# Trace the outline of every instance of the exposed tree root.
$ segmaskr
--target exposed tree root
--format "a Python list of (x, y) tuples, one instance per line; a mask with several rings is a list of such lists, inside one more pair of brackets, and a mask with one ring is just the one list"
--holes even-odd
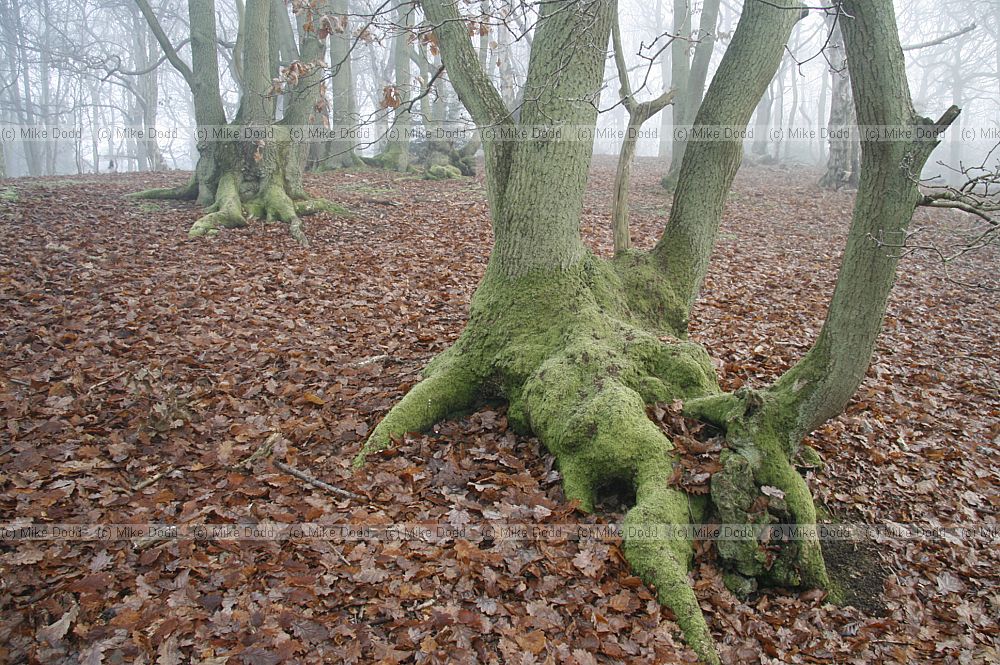
[(145, 200), (195, 200), (198, 196), (199, 188), (197, 176), (193, 174), (186, 184), (172, 188), (155, 188), (133, 193), (127, 196), (131, 198)]
[[(558, 461), (566, 496), (591, 512), (603, 486), (622, 482), (635, 488), (636, 503), (627, 514), (624, 553), (638, 575), (655, 587), (659, 601), (673, 610), (689, 644), (707, 663), (719, 662), (710, 633), (687, 577), (693, 551), (690, 540), (662, 528), (702, 522), (706, 517), (705, 501), (670, 486), (677, 458), (673, 444), (646, 415), (646, 403), (679, 399), (701, 403), (703, 415), (718, 411), (733, 436), (730, 467), (755, 453), (744, 445), (745, 433), (734, 415), (745, 400), (720, 393), (709, 356), (700, 346), (677, 339), (671, 329), (653, 327), (650, 322), (671, 311), (673, 299), (665, 293), (660, 307), (652, 306), (650, 281), (621, 278), (622, 261), (633, 267), (647, 265), (640, 254), (630, 253), (613, 264), (590, 257), (570, 272), (511, 280), (489, 270), (474, 299), (469, 325), (455, 345), (428, 365), (424, 378), (384, 417), (354, 461), (359, 467), (367, 455), (390, 446), (404, 432), (423, 430), (452, 413), (467, 410), (482, 399), (501, 398), (509, 402), (508, 418), (513, 427), (536, 434)], [(747, 495), (759, 495), (758, 486), (770, 484), (783, 489), (788, 513), (798, 522), (811, 525), (816, 519), (807, 487), (783, 455), (766, 454), (754, 459), (753, 474), (733, 477), (748, 484)], [(825, 571), (811, 566), (818, 549), (801, 548), (787, 570), (806, 570), (799, 578), (776, 575), (768, 560), (744, 569), (743, 575), (826, 586)], [(748, 505), (737, 523), (754, 522)], [(736, 512), (724, 504), (720, 512), (735, 519)], [(754, 429), (753, 442), (764, 441)]]
[(209, 208), (209, 212), (194, 223), (188, 233), (189, 237), (193, 238), (208, 235), (215, 235), (220, 228), (237, 228), (246, 226), (246, 221), (243, 214), (236, 175), (228, 171), (220, 177), (216, 190), (215, 203)]
[[(723, 470), (713, 475), (711, 482), (711, 499), (722, 523), (751, 525), (755, 527), (745, 538), (719, 541), (717, 550), (733, 574), (726, 579), (732, 591), (745, 595), (756, 588), (756, 579), (775, 585), (818, 588), (832, 591), (816, 530), (816, 513), (813, 498), (804, 479), (791, 463), (798, 451), (800, 442), (783, 434), (794, 428), (781, 421), (787, 419), (776, 396), (743, 389), (734, 395), (721, 395), (691, 401), (685, 404), (685, 414), (720, 426), (726, 433), (727, 447), (722, 456)], [(779, 542), (770, 537), (770, 524), (797, 524), (796, 538)], [(761, 487), (777, 488), (765, 494)]]
[(413, 387), (391, 410), (374, 430), (354, 461), (355, 468), (363, 465), (367, 456), (390, 447), (393, 439), (411, 431), (423, 431), (452, 414), (463, 411), (476, 403), (481, 381), (452, 348), (435, 359), (424, 372), (424, 379)]

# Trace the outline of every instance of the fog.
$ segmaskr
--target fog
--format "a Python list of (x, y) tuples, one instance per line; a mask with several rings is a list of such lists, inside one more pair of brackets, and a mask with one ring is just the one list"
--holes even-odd
[[(193, 168), (198, 154), (192, 99), (186, 80), (170, 62), (137, 2), (81, 0), (0, 0), (0, 177), (56, 175)], [(322, 88), (327, 101), (310, 120), (348, 133), (361, 155), (375, 154), (398, 119), (401, 101), (414, 139), (432, 129), (460, 142), (472, 136), (469, 119), (443, 74), (435, 76), (441, 61), (418, 12), (405, 42), (410, 53), (408, 75), (398, 78), (393, 54), (399, 44), (396, 5), (350, 0), (347, 19), (329, 32), (350, 44), (348, 63), (338, 58), (332, 44), (326, 53), (327, 81)], [(895, 3), (913, 101), (918, 112), (935, 119), (953, 103), (963, 112), (931, 160), (923, 176), (946, 175), (986, 159), (1000, 138), (1000, 0), (965, 0), (948, 3), (920, 0)], [(829, 160), (831, 107), (836, 78), (846, 79), (849, 70), (837, 61), (828, 13), (815, 8), (795, 28), (781, 66), (745, 135), (747, 160), (824, 169)], [(689, 58), (706, 38), (711, 42), (706, 86), (724, 53), (737, 22), (742, 3), (722, 0), (714, 32), (701, 32), (703, 3), (621, 1), (619, 10), (624, 58), (635, 100), (651, 100), (672, 86), (674, 59), (680, 53)], [(464, 7), (471, 14), (470, 37), (498, 90), (514, 112), (520, 103), (536, 9), (531, 3), (493, 0)], [(232, 121), (240, 100), (239, 49), (267, 47), (240, 42), (240, 19), (244, 0), (218, 0), (216, 7), (220, 89), (227, 117)], [(603, 91), (592, 102), (601, 110), (594, 145), (595, 153), (617, 155), (628, 121), (610, 48)], [(669, 160), (676, 136), (688, 126), (671, 106), (641, 126), (637, 155)], [(187, 3), (176, 0), (149, 0), (149, 7), (180, 60), (189, 65), (191, 56)], [(271, 20), (302, 35), (311, 31), (305, 10), (276, 1)], [(286, 49), (273, 60), (279, 109), (282, 103), (280, 85), (296, 57)], [(332, 75), (349, 76), (350, 101), (333, 99)], [(676, 6), (690, 11), (689, 22), (674, 22)], [(331, 2), (312, 22), (322, 24), (321, 16), (339, 16)]]

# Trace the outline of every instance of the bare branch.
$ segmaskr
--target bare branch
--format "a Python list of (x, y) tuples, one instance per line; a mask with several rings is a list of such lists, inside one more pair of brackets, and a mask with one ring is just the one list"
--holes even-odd
[(977, 27), (976, 22), (972, 24), (952, 33), (947, 34), (938, 38), (924, 42), (910, 45), (902, 46), (903, 51), (909, 51), (918, 50), (929, 47), (939, 45), (947, 41), (965, 34), (973, 30)]
[(147, 0), (134, 0), (144, 17), (150, 29), (156, 38), (167, 59), (176, 70), (183, 76), (189, 86), (193, 91), (195, 84), (194, 75), (190, 67), (180, 58), (176, 49), (163, 29), (159, 21)]

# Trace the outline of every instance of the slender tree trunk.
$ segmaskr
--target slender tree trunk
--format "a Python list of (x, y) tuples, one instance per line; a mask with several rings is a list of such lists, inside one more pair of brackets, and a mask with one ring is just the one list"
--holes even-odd
[(828, 111), (827, 98), (829, 87), (829, 77), (824, 76), (821, 80), (821, 89), (817, 111), (815, 128), (817, 137), (819, 137), (818, 141), (819, 163), (825, 163), (827, 158), (826, 144), (822, 137), (823, 119), (828, 116)]
[[(701, 104), (714, 47), (720, 7), (720, 0), (706, 0), (702, 5), (698, 31), (696, 35), (697, 42), (694, 46), (678, 40), (685, 48), (672, 51), (672, 63), (676, 63), (677, 56), (684, 57), (685, 63), (679, 66), (672, 64), (674, 74), (680, 73), (681, 79), (675, 85), (678, 95), (673, 107), (675, 114), (675, 125), (682, 127), (691, 125)], [(684, 134), (680, 132), (674, 134), (671, 166), (663, 181), (664, 186), (671, 190), (676, 183), (687, 143)], [(687, 26), (690, 30), (691, 18), (689, 0), (675, 0), (674, 5), (675, 14), (682, 5), (687, 13)], [(693, 48), (693, 55), (687, 66), (687, 52)]]
[[(952, 46), (950, 76), (952, 103), (960, 107), (964, 106), (965, 79), (962, 54), (962, 40)], [(960, 115), (954, 123), (948, 140), (949, 154), (948, 163), (954, 169), (960, 168), (962, 159), (962, 135), (963, 119)], [(955, 183), (960, 185), (965, 178), (959, 174), (953, 172), (951, 176), (959, 182)]]
[[(35, 110), (30, 83), (30, 68), (24, 42), (24, 28), (19, 0), (11, 0), (8, 7), (9, 15), (2, 21), (7, 42), (16, 54), (16, 69), (18, 76), (10, 87), (11, 98), (18, 124), (25, 126), (33, 126), (39, 123)], [(33, 176), (42, 175), (43, 166), (39, 141), (29, 140), (22, 143), (28, 175)]]
[[(916, 179), (938, 140), (880, 140), (876, 138), (862, 142), (861, 176), (847, 245), (826, 321), (812, 350), (777, 382), (774, 389), (797, 409), (797, 425), (790, 434), (794, 437), (811, 431), (843, 409), (860, 384), (869, 365), (895, 275), (900, 254), (890, 247), (903, 239), (920, 195)], [(921, 128), (923, 136), (945, 130), (959, 115), (959, 107), (952, 106), (936, 123), (913, 113), (891, 0), (847, 0), (844, 7), (853, 19), (843, 22), (848, 55), (854, 62), (872, 61), (880, 64), (853, 70), (851, 79), (857, 115), (862, 126)]]
[(337, 138), (328, 144), (325, 164), (326, 168), (348, 168), (356, 166), (361, 163), (356, 153), (356, 143), (349, 132), (357, 123), (351, 52), (351, 33), (348, 14), (349, 10), (348, 0), (333, 0), (331, 5), (336, 23), (330, 35), (331, 86), (332, 94), (332, 125)]
[[(795, 128), (796, 116), (799, 110), (798, 97), (798, 74), (797, 67), (790, 67), (791, 89), (791, 104), (789, 113), (788, 128), (792, 129)], [(783, 159), (787, 161), (790, 158), (793, 141), (785, 139), (784, 144), (785, 149)]]
[(640, 104), (635, 101), (630, 84), (622, 43), (618, 18), (615, 16), (612, 28), (612, 44), (620, 85), (620, 93), (624, 107), (628, 115), (628, 121), (618, 160), (612, 207), (612, 223), (614, 247), (616, 255), (631, 249), (631, 239), (628, 221), (628, 192), (632, 162), (635, 155), (639, 133), (643, 124), (672, 101), (676, 91), (665, 91), (659, 98)]
[(688, 113), (693, 109), (689, 95), (690, 90), (691, 66), (689, 51), (691, 49), (692, 25), (691, 9), (689, 0), (673, 0), (673, 41), (671, 45), (671, 86), (676, 90), (681, 91), (671, 108), (673, 129), (672, 135), (670, 168), (662, 181), (663, 186), (671, 190), (675, 184), (681, 167), (686, 144), (684, 131), (694, 118)]
[(832, 32), (826, 49), (832, 81), (831, 102), (828, 127), (829, 139), (829, 154), (826, 170), (819, 183), (821, 187), (832, 189), (857, 186), (859, 177), (859, 152), (856, 132), (853, 127), (855, 114), (852, 102), (850, 72), (842, 31), (842, 24), (846, 19), (842, 16), (834, 22), (833, 16), (827, 19)]
[[(673, 121), (672, 116), (673, 108), (670, 113), (665, 112), (661, 114), (658, 150), (658, 159), (667, 160), (670, 156), (672, 127)], [(672, 66), (671, 49), (666, 49), (660, 57), (660, 71), (663, 88), (667, 89), (672, 86), (671, 71)], [(657, 33), (665, 33), (668, 29), (665, 19), (665, 9), (663, 5), (664, 0), (657, 0), (656, 10), (657, 22)]]
[(755, 116), (753, 138), (751, 153), (755, 161), (762, 162), (768, 161), (769, 145), (769, 129), (771, 125), (771, 115), (773, 103), (772, 86), (768, 85), (755, 110)]
[[(410, 161), (409, 144), (410, 114), (406, 104), (400, 103), (393, 110), (393, 120), (389, 130), (388, 142), (385, 151), (375, 159), (377, 164), (387, 169), (403, 172), (407, 170)], [(414, 21), (412, 8), (407, 5), (400, 5), (397, 11), (397, 24), (399, 32), (394, 40), (393, 49), (394, 83), (396, 92), (402, 102), (410, 96), (411, 84), (409, 46), (410, 30)]]

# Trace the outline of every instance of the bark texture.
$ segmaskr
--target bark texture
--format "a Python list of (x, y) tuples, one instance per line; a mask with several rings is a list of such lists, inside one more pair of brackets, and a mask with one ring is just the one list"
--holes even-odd
[(820, 181), (820, 186), (831, 189), (852, 188), (857, 187), (860, 173), (859, 155), (860, 147), (851, 126), (856, 122), (850, 86), (850, 76), (841, 25), (842, 17), (831, 16), (828, 20), (830, 37), (826, 50), (832, 83), (828, 128), (829, 136), (829, 153), (826, 170)]

